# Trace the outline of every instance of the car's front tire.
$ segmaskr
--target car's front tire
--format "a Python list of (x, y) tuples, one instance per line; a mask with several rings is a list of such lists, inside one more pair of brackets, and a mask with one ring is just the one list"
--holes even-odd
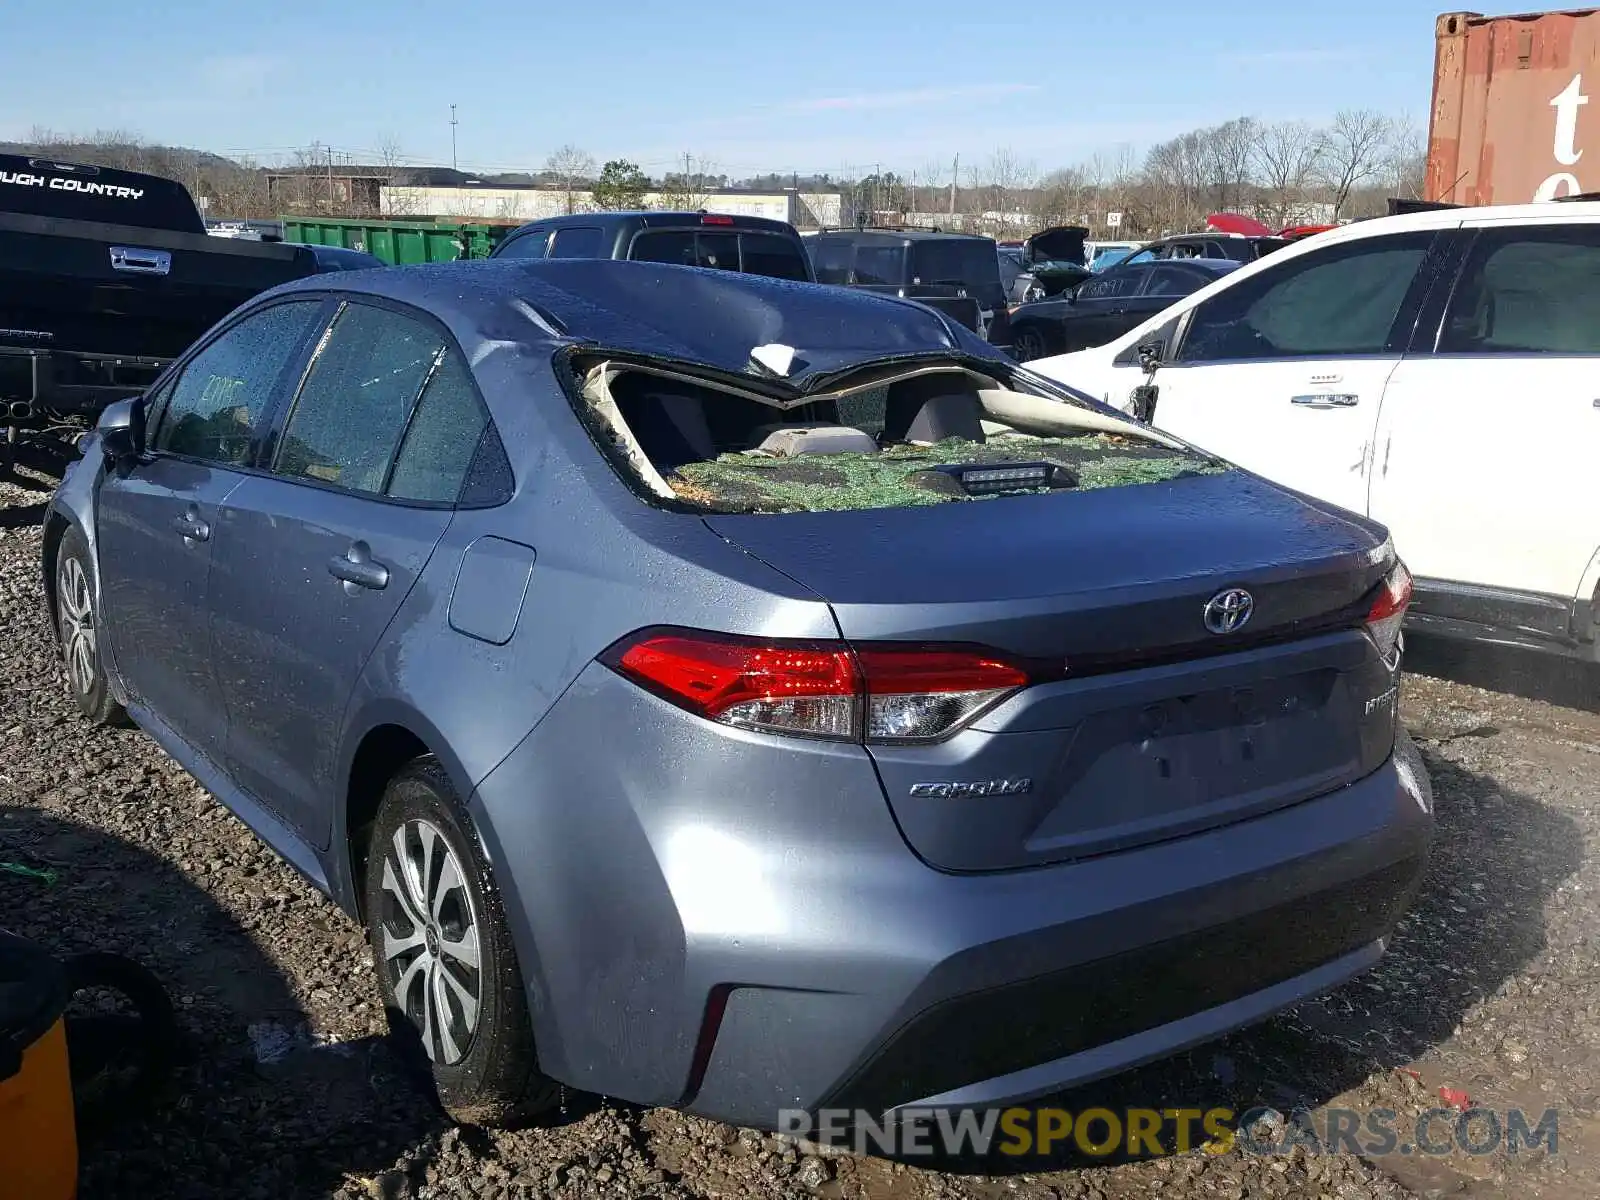
[(367, 922), (379, 984), (392, 1023), (426, 1058), (441, 1105), (452, 1118), (464, 1124), (500, 1126), (522, 1123), (556, 1104), (560, 1086), (539, 1071), (521, 975), (499, 893), (481, 847), (448, 776), (436, 759), (427, 756), (407, 766), (389, 783), (372, 827), (365, 882)]
[(126, 712), (112, 694), (102, 652), (95, 564), (83, 535), (74, 527), (63, 535), (55, 563), (55, 620), (69, 687), (81, 712), (93, 723), (106, 726), (127, 724)]

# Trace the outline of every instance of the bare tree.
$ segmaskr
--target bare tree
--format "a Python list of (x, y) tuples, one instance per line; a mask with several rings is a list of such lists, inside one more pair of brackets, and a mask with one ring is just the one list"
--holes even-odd
[(1021, 209), (1025, 194), (1032, 189), (1038, 177), (1037, 169), (1032, 162), (1022, 160), (1009, 148), (1000, 148), (993, 152), (985, 163), (971, 171), (969, 180), (973, 195), (971, 216), (975, 228), (1002, 232), (1026, 221)]
[(1148, 207), (1145, 223), (1150, 232), (1164, 232), (1194, 228), (1200, 221), (1205, 181), (1207, 145), (1204, 131), (1193, 131), (1152, 147), (1146, 156), (1143, 175)]
[(1257, 124), (1252, 117), (1240, 117), (1202, 131), (1202, 160), (1211, 200), (1219, 210), (1232, 211), (1248, 206), (1248, 190), (1250, 186)]
[(595, 167), (595, 160), (589, 153), (572, 144), (566, 144), (551, 154), (545, 164), (545, 171), (556, 180), (564, 193), (565, 212), (569, 214), (577, 211), (577, 193), (592, 177)]
[(1090, 181), (1089, 168), (1079, 167), (1067, 167), (1051, 172), (1040, 182), (1034, 207), (1039, 224), (1046, 226), (1054, 225), (1075, 224), (1088, 219), (1093, 196), (1097, 190)]
[(1285, 121), (1257, 126), (1254, 148), (1255, 172), (1267, 193), (1277, 223), (1289, 225), (1307, 198), (1307, 190), (1315, 178), (1325, 146), (1318, 131), (1303, 121)]
[(704, 157), (686, 151), (681, 157), (682, 169), (664, 174), (658, 193), (657, 202), (664, 211), (695, 211), (704, 207), (716, 183), (715, 165)]
[(1387, 162), (1395, 123), (1389, 118), (1373, 110), (1344, 110), (1337, 114), (1332, 125), (1321, 133), (1322, 150), (1319, 157), (1318, 172), (1320, 180), (1330, 191), (1335, 220), (1341, 215), (1355, 189), (1381, 176)]
[(1390, 141), (1388, 166), (1393, 196), (1415, 199), (1424, 198), (1427, 159), (1427, 136), (1425, 130), (1407, 121), (1396, 125)]

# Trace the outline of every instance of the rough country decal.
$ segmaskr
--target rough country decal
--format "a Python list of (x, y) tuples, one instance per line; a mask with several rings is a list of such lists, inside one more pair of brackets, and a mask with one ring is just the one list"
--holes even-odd
[(139, 200), (144, 194), (143, 189), (95, 182), (68, 177), (38, 175), (29, 173), (0, 171), (0, 184), (19, 186), (41, 187), (55, 190), (122, 199)]

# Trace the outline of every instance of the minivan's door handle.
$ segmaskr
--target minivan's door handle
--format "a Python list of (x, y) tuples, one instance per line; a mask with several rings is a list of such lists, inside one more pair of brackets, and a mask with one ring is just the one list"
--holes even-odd
[(210, 526), (198, 516), (197, 512), (191, 511), (175, 517), (172, 522), (173, 529), (188, 542), (207, 542), (210, 536)]
[(1298, 406), (1317, 408), (1332, 408), (1355, 407), (1359, 402), (1359, 395), (1348, 393), (1318, 393), (1292, 396), (1291, 403)]
[(348, 594), (356, 594), (356, 588), (383, 590), (389, 582), (389, 571), (387, 567), (371, 558), (370, 548), (364, 542), (358, 541), (349, 548), (344, 555), (335, 556), (328, 561), (327, 568), (331, 576), (342, 581)]

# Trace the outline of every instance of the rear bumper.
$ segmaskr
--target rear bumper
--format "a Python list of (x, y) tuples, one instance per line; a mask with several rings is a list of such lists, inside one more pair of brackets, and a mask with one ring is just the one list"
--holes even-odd
[(1158, 844), (1033, 870), (954, 875), (929, 868), (907, 849), (861, 748), (734, 732), (699, 721), (591, 666), (539, 727), (479, 788), (473, 803), (519, 945), (543, 1068), (579, 1088), (756, 1126), (776, 1127), (783, 1109), (994, 1103), (1048, 1094), (1209, 1039), (1332, 986), (1374, 962), (1421, 875), (1433, 825), (1429, 801), (1392, 760), (1357, 784), (1259, 817)]

